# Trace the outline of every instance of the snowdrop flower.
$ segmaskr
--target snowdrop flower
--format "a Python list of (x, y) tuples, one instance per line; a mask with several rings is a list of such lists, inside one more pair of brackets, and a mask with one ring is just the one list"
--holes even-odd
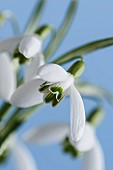
[[(10, 103), (10, 97), (14, 91), (15, 91), (17, 82), (16, 81), (16, 71), (14, 70), (14, 66), (12, 60), (11, 62), (11, 57), (9, 53), (7, 52), (1, 52), (1, 50), (5, 51), (5, 48), (11, 50), (10, 47), (12, 48), (12, 42), (14, 43), (13, 46), (14, 47), (16, 47), (15, 44), (17, 45), (16, 42), (16, 38), (11, 41), (11, 46), (9, 40), (2, 42), (0, 42), (1, 46), (0, 47), (0, 79), (0, 98), (5, 100), (6, 101)], [(43, 54), (40, 52), (41, 53), (37, 53), (32, 60), (26, 63), (26, 67), (24, 79), (27, 81), (34, 78), (37, 74), (37, 68), (38, 68), (45, 63)], [(27, 35), (27, 37), (25, 39), (29, 37)], [(3, 50), (2, 48), (3, 46)]]
[(45, 64), (39, 68), (37, 72), (38, 74), (38, 78), (36, 78), (28, 82), (21, 86), (15, 91), (11, 97), (11, 101), (12, 105), (20, 107), (29, 107), (44, 102), (48, 103), (52, 103), (52, 106), (56, 106), (64, 97), (65, 95), (69, 94), (70, 96), (70, 122), (71, 136), (73, 141), (78, 141), (82, 136), (85, 124), (85, 112), (83, 102), (81, 97), (74, 85), (74, 76), (67, 72), (60, 66), (56, 64)]
[(24, 169), (29, 170), (37, 170), (37, 167), (35, 162), (31, 154), (25, 145), (24, 146), (14, 134), (9, 140), (9, 148), (11, 152), (16, 163), (17, 167), (18, 170), (26, 170)]
[(41, 40), (38, 36), (34, 35), (30, 36), (32, 35), (28, 36), (27, 36), (22, 39), (19, 44), (19, 52), (25, 56), (26, 58), (30, 58), (34, 56), (38, 53), (39, 53), (41, 49), (41, 43), (42, 45)]
[(41, 45), (42, 43), (40, 37), (36, 35), (25, 35), (27, 36), (23, 36), (11, 38), (4, 40), (0, 42), (0, 53), (5, 52), (15, 53), (14, 52), (16, 48), (18, 48), (20, 53), (24, 55), (27, 58), (33, 57), (38, 53), (39, 53), (41, 49)]
[(69, 132), (69, 128), (68, 124), (64, 123), (52, 123), (40, 127), (34, 128), (30, 130), (24, 134), (24, 139), (25, 141), (30, 143), (42, 145), (43, 144), (51, 144), (58, 143), (62, 141), (67, 137), (69, 137), (69, 139), (72, 145), (76, 148), (81, 152), (89, 151), (94, 145), (95, 141), (95, 135), (94, 130), (90, 124), (88, 123), (86, 123), (84, 130), (84, 132), (80, 140), (78, 141), (72, 141), (72, 138), (71, 140)]
[(78, 152), (83, 153), (83, 161), (82, 159), (83, 165), (83, 170), (104, 170), (104, 155), (101, 147), (96, 136), (94, 129), (87, 121), (85, 127), (84, 132), (82, 138), (78, 141), (73, 142), (70, 137), (69, 132), (69, 127), (68, 125), (63, 123), (59, 123), (51, 124), (29, 130), (28, 131), (24, 136), (24, 140), (27, 142), (40, 145), (44, 145), (57, 143), (61, 142), (68, 137), (69, 137), (70, 144), (75, 148)]

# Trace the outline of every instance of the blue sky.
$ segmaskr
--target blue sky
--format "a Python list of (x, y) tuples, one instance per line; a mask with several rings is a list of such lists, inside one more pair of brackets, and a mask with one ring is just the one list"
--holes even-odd
[[(56, 57), (65, 52), (73, 48), (83, 44), (90, 41), (113, 36), (113, 0), (102, 1), (104, 0), (97, 0), (93, 1), (89, 0), (79, 0), (78, 10), (76, 15), (72, 26), (67, 36), (64, 40), (62, 45), (57, 52), (54, 57)], [(106, 87), (108, 89), (113, 93), (113, 76), (112, 72), (113, 66), (113, 47), (110, 47), (85, 56), (86, 68), (85, 72), (82, 78), (85, 79), (85, 78), (91, 81), (100, 86)], [(69, 155), (64, 155), (59, 145), (54, 145), (41, 147), (37, 146), (29, 145), (28, 146), (33, 154), (36, 161), (39, 169), (55, 170), (59, 169), (72, 170), (77, 169), (77, 170), (81, 169), (80, 160), (76, 160), (72, 159)], [(50, 122), (62, 121), (69, 122), (69, 107), (67, 110), (67, 105), (69, 105), (69, 101), (65, 99), (59, 106), (54, 109), (49, 105), (47, 105), (37, 113), (20, 128), (19, 132), (20, 134), (31, 126), (38, 126)], [(105, 111), (106, 111), (104, 119), (101, 125), (97, 130), (97, 135), (103, 148), (105, 155), (106, 165), (106, 169), (113, 170), (113, 144), (112, 146), (113, 140), (112, 132), (113, 126), (113, 108), (107, 103), (105, 103)], [(57, 29), (63, 17), (70, 0), (65, 1), (65, 0), (60, 1), (60, 0), (55, 1), (51, 0), (47, 0), (47, 4), (41, 20), (40, 24), (44, 24), (47, 23), (55, 25)], [(9, 9), (14, 12), (21, 27), (21, 30), (23, 30), (29, 15), (32, 9), (36, 2), (36, 0), (29, 1), (25, 0), (21, 1), (13, 0), (1, 1), (0, 10)], [(12, 34), (11, 29), (9, 23), (7, 22), (4, 27), (0, 29), (0, 40), (13, 35)], [(85, 100), (86, 111), (88, 111), (94, 103)], [(7, 170), (13, 170), (13, 166), (12, 161), (8, 161), (7, 164)], [(6, 166), (1, 165), (0, 170), (5, 170)], [(64, 66), (68, 68), (68, 65)]]

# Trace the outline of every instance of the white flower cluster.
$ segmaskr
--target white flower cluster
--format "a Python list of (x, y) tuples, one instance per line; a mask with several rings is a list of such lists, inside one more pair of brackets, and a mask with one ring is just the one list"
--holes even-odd
[[(39, 144), (47, 144), (61, 141), (67, 136), (68, 136), (73, 147), (74, 147), (80, 152), (84, 152), (83, 159), (83, 170), (104, 170), (104, 159), (102, 150), (100, 145), (96, 137), (93, 127), (88, 123), (85, 124), (85, 111), (83, 101), (80, 94), (76, 88), (74, 82), (74, 76), (66, 71), (60, 66), (56, 64), (45, 64), (45, 60), (43, 55), (41, 51), (41, 40), (38, 36), (32, 35), (27, 36), (14, 38), (13, 38), (0, 42), (0, 97), (14, 106), (22, 108), (30, 107), (36, 105), (43, 103), (50, 103), (55, 107), (65, 96), (70, 95), (70, 133), (68, 125), (64, 124), (55, 124), (46, 126), (36, 129), (30, 131), (25, 137), (27, 141)], [(36, 170), (35, 164), (32, 159), (28, 152), (23, 146), (18, 144), (16, 137), (15, 139), (10, 139), (10, 143), (9, 146), (16, 156), (21, 157), (23, 161), (20, 161), (17, 157), (17, 161), (21, 170), (24, 169), (31, 170)], [(25, 56), (26, 58), (30, 58), (30, 60), (26, 62), (26, 68), (24, 78), (24, 82), (21, 86), (17, 87), (17, 83), (16, 74), (13, 63), (11, 59), (11, 55), (17, 47), (19, 52)], [(15, 141), (18, 148), (14, 150), (13, 146)]]
[[(30, 107), (41, 103), (46, 102), (46, 103), (51, 102), (53, 106), (57, 105), (64, 96), (69, 95), (70, 95), (70, 122), (71, 136), (73, 141), (78, 141), (81, 137), (83, 133), (85, 124), (85, 112), (83, 102), (81, 97), (74, 84), (74, 78), (71, 74), (66, 72), (62, 67), (56, 64), (43, 64), (45, 63), (44, 58), (41, 52), (40, 46), (41, 42), (40, 41), (37, 37), (31, 36), (28, 36), (21, 38), (20, 42), (19, 38), (15, 39), (11, 39), (12, 43), (9, 40), (1, 42), (1, 46), (4, 46), (4, 53), (1, 53), (0, 58), (0, 74), (0, 79), (1, 83), (0, 90), (0, 97), (1, 97), (10, 103), (14, 106), (23, 108), (28, 107)], [(26, 57), (34, 57), (30, 64), (27, 66), (27, 70), (25, 76), (25, 83), (16, 89), (16, 76), (14, 71), (13, 70), (13, 65), (10, 59), (9, 55), (10, 54), (5, 52), (5, 48), (6, 50), (8, 45), (9, 46), (8, 42), (10, 42), (10, 47), (12, 48), (16, 47), (19, 42), (19, 50)], [(33, 56), (30, 55), (33, 54)]]

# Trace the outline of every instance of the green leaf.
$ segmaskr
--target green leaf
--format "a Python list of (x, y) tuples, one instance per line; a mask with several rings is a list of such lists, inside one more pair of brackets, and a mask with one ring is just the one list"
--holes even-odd
[(32, 14), (28, 20), (28, 22), (25, 29), (25, 34), (29, 34), (34, 32), (37, 26), (37, 24), (40, 18), (40, 16), (43, 10), (43, 8), (45, 4), (45, 0), (40, 0), (35, 6), (35, 7), (32, 12)]
[(71, 25), (75, 15), (75, 13), (77, 6), (77, 0), (71, 0), (73, 1), (69, 4), (71, 5), (69, 6), (63, 21), (61, 24), (61, 25), (56, 34), (57, 35), (54, 35), (50, 41), (48, 46), (47, 47), (44, 53), (46, 58), (47, 59), (53, 55), (53, 54), (57, 49), (60, 45), (68, 31)]
[(113, 38), (108, 38), (100, 40), (85, 44), (86, 45), (81, 46), (70, 51), (59, 57), (58, 58), (57, 60), (53, 61), (54, 63), (59, 64), (63, 64), (72, 60), (79, 58), (79, 56), (83, 56), (84, 55), (95, 51), (99, 49), (106, 48), (104, 47), (112, 46), (113, 44)]
[(113, 94), (109, 91), (108, 90), (101, 87), (99, 87), (87, 82), (80, 82), (80, 81), (75, 84), (75, 85), (81, 94), (83, 96), (89, 98), (93, 98), (98, 100), (102, 100), (105, 99), (112, 104), (113, 104)]

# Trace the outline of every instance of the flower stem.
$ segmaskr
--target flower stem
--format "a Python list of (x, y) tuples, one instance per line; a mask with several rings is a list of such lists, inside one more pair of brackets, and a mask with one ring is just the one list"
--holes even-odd
[(32, 108), (25, 109), (17, 108), (9, 119), (6, 123), (4, 127), (1, 129), (0, 134), (0, 148), (5, 141), (13, 132), (17, 130), (28, 117), (31, 113), (42, 106), (42, 104), (40, 104), (40, 105), (32, 107)]
[(2, 120), (2, 119), (7, 113), (11, 107), (12, 106), (8, 103), (4, 103), (2, 107), (0, 109), (0, 120)]
[(16, 110), (9, 119), (6, 123), (5, 127), (4, 125), (0, 132), (0, 148), (4, 142), (7, 138), (7, 136), (8, 138), (10, 134), (17, 129), (21, 122), (20, 121), (18, 117), (18, 116), (20, 109), (16, 109)]

